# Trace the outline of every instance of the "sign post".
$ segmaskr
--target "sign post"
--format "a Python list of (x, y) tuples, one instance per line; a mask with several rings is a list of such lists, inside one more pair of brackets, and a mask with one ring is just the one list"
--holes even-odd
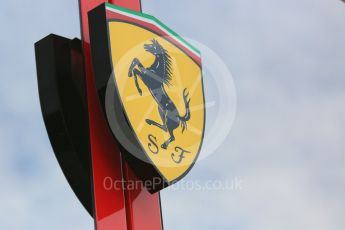
[(193, 167), (199, 155), (204, 135), (206, 114), (202, 75), (201, 54), (196, 48), (156, 18), (141, 12), (141, 0), (79, 0), (82, 38), (72, 40), (51, 34), (39, 41), (35, 45), (38, 86), (42, 112), (48, 135), (56, 157), (69, 184), (80, 201), (95, 220), (95, 228), (99, 230), (163, 230), (163, 225), (159, 191), (182, 179)]
[[(138, 180), (127, 164), (124, 160), (122, 155), (108, 128), (102, 112), (95, 86), (92, 66), (88, 14), (89, 11), (106, 1), (100, 0), (80, 0), (80, 8), (82, 35), (87, 91), (89, 118), (91, 148), (94, 203), (95, 214), (94, 215), (96, 228), (100, 230), (110, 230), (115, 228), (119, 230), (136, 230), (145, 229), (158, 230), (163, 229), (161, 216), (160, 199), (159, 193), (151, 194), (143, 188), (127, 189), (122, 189), (127, 186), (115, 186), (120, 181), (134, 181)], [(141, 11), (141, 4), (140, 0), (111, 0), (110, 3), (131, 9), (137, 11)], [(110, 182), (113, 188), (109, 190), (105, 189), (106, 183)]]

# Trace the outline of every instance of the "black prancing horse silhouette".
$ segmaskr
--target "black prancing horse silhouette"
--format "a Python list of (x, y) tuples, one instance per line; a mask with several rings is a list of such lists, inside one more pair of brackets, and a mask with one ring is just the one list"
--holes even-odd
[(170, 86), (172, 72), (171, 67), (171, 58), (167, 51), (159, 44), (157, 40), (153, 39), (151, 44), (145, 44), (144, 49), (155, 56), (155, 60), (149, 68), (145, 68), (139, 60), (138, 58), (134, 58), (130, 67), (128, 75), (130, 77), (134, 76), (136, 86), (140, 95), (142, 95), (142, 91), (139, 85), (138, 76), (148, 88), (151, 94), (158, 105), (158, 110), (163, 123), (162, 124), (146, 118), (147, 125), (154, 125), (169, 133), (170, 138), (164, 142), (161, 147), (166, 150), (170, 143), (175, 140), (174, 131), (181, 123), (182, 133), (187, 129), (187, 121), (189, 121), (191, 117), (190, 106), (190, 99), (188, 99), (189, 94), (186, 88), (183, 90), (183, 96), (186, 112), (184, 116), (180, 116), (175, 105), (168, 95), (163, 85)]

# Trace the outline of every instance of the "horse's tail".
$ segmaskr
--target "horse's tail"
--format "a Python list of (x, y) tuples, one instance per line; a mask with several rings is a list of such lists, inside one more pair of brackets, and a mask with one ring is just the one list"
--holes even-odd
[(182, 132), (184, 132), (187, 128), (187, 121), (189, 121), (191, 117), (190, 106), (190, 99), (188, 98), (189, 94), (190, 93), (186, 90), (188, 89), (184, 89), (183, 94), (183, 98), (185, 105), (186, 112), (184, 116), (179, 118), (181, 122)]

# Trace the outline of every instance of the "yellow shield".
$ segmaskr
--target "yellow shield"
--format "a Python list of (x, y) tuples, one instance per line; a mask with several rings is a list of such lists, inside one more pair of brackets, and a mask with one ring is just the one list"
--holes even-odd
[[(112, 71), (108, 84), (112, 83), (115, 87), (109, 89), (115, 91), (122, 108), (115, 113), (123, 113), (128, 127), (125, 132), (131, 132), (134, 144), (139, 146), (142, 151), (128, 151), (133, 155), (137, 156), (153, 165), (157, 172), (168, 185), (182, 178), (193, 166), (199, 154), (203, 140), (205, 124), (205, 107), (200, 52), (155, 18), (145, 14), (134, 12), (107, 4), (106, 9), (106, 27), (108, 43), (108, 50)], [(108, 122), (112, 124), (113, 115), (107, 113)]]

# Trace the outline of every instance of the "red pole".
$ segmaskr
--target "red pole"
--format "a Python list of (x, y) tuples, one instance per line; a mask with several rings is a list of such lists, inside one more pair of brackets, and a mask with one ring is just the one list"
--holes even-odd
[[(137, 188), (134, 190), (126, 190), (119, 186), (119, 182), (123, 180), (128, 181), (137, 181), (136, 177), (125, 162), (106, 122), (99, 103), (94, 81), (92, 66), (88, 20), (88, 12), (107, 0), (80, 0), (80, 5), (81, 25), (84, 55), (88, 104), (90, 135), (92, 166), (92, 172), (94, 200), (94, 216), (96, 229), (101, 230), (159, 230), (163, 229), (162, 224), (159, 193), (152, 195), (147, 192), (145, 188)], [(109, 0), (110, 3), (141, 12), (141, 5), (140, 0)]]

